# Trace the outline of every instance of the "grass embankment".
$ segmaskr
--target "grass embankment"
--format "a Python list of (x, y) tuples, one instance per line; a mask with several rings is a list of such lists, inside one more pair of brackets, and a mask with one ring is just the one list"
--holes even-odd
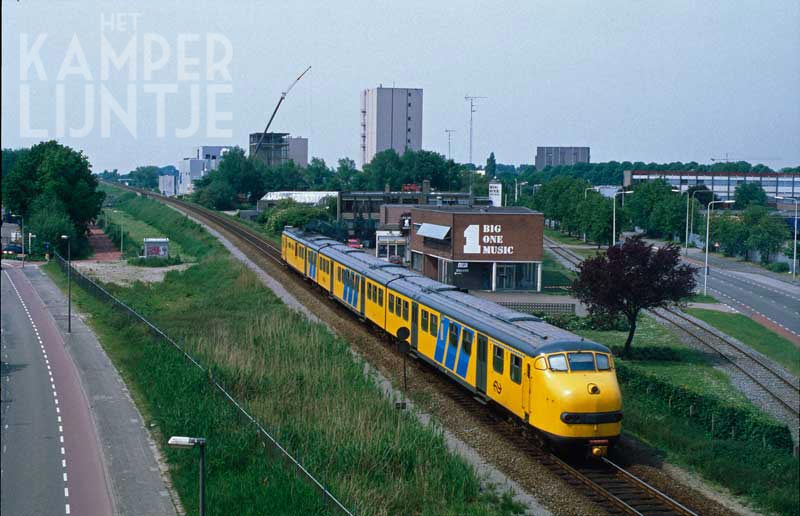
[(544, 236), (549, 238), (559, 243), (569, 245), (586, 245), (586, 243), (581, 239), (564, 234), (557, 230), (546, 228), (544, 230)]
[[(625, 410), (624, 431), (665, 452), (668, 459), (695, 471), (708, 480), (729, 489), (732, 493), (761, 508), (781, 514), (797, 514), (800, 498), (798, 494), (800, 463), (785, 450), (766, 448), (757, 443), (713, 436), (698, 414), (693, 418), (671, 407), (671, 400), (640, 385), (633, 387), (621, 382)], [(718, 397), (732, 405), (751, 411), (759, 412), (730, 382), (727, 376), (713, 368), (711, 356), (693, 350), (679, 343), (671, 333), (647, 316), (639, 324), (633, 345), (634, 357), (628, 360), (617, 359), (622, 367), (626, 366), (655, 376), (660, 380), (684, 387), (688, 391)], [(580, 335), (616, 348), (624, 344), (626, 332), (610, 331), (579, 331)], [(754, 414), (755, 418), (766, 417)]]
[(710, 295), (695, 293), (684, 300), (688, 303), (701, 303), (716, 304), (720, 302), (714, 297)]
[[(519, 509), (504, 496), (482, 490), (473, 468), (449, 452), (439, 430), (422, 425), (411, 413), (396, 411), (349, 353), (347, 343), (288, 308), (258, 281), (254, 274), (232, 258), (216, 243), (211, 246), (199, 226), (178, 236), (169, 229), (185, 225), (185, 217), (153, 201), (136, 198), (118, 204), (123, 209), (147, 214), (147, 222), (178, 241), (193, 256), (205, 256), (197, 265), (183, 272), (168, 272), (163, 283), (108, 288), (171, 335), (180, 339), (249, 409), (316, 477), (358, 514), (504, 514)], [(89, 312), (111, 355), (149, 417), (157, 423), (161, 434), (205, 433), (209, 438), (209, 512), (214, 514), (321, 513), (320, 498), (288, 468), (274, 467), (275, 458), (264, 455), (251, 428), (234, 415), (225, 399), (212, 393), (202, 377), (173, 349), (156, 342), (102, 305), (80, 293), (78, 303)], [(191, 454), (165, 451), (181, 499), (191, 509), (195, 507), (196, 471)], [(191, 244), (189, 235), (204, 235), (202, 240)]]
[(575, 273), (568, 269), (552, 258), (547, 254), (544, 255), (542, 265), (542, 293), (555, 294), (569, 294), (571, 291), (570, 286), (575, 277)]
[(727, 334), (743, 342), (786, 367), (793, 374), (800, 377), (800, 349), (791, 342), (747, 317), (741, 314), (731, 313), (726, 313), (710, 310), (694, 308), (687, 308), (686, 312), (700, 319)]

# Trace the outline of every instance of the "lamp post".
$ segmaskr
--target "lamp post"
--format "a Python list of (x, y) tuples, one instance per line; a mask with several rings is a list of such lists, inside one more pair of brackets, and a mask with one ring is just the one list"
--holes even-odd
[(31, 252), (32, 248), (31, 238), (36, 238), (36, 235), (29, 232), (28, 235), (28, 252)]
[(793, 198), (780, 196), (776, 196), (776, 199), (783, 200), (789, 200), (793, 201), (795, 207), (794, 212), (794, 228), (793, 247), (792, 270), (792, 279), (795, 280), (796, 279), (797, 257), (797, 246), (798, 220), (798, 198)]
[(24, 227), (24, 215), (16, 215), (12, 214), (12, 216), (20, 219), (20, 236), (22, 251), (22, 266), (24, 269), (25, 255), (25, 250)]
[(71, 268), (71, 246), (70, 239), (68, 235), (61, 235), (61, 239), (67, 241), (68, 257), (68, 321), (68, 333), (71, 333)]
[(710, 223), (712, 206), (715, 204), (732, 204), (736, 201), (732, 200), (726, 200), (714, 201), (712, 200), (707, 207), (707, 223), (705, 245), (705, 253), (704, 276), (704, 295), (707, 295), (708, 262), (710, 242), (709, 243), (710, 233)]
[[(690, 232), (694, 229), (693, 222), (694, 208), (693, 204), (690, 210), (689, 220), (689, 224)], [(707, 190), (694, 190), (696, 191), (692, 192), (690, 196), (692, 200), (695, 200), (695, 195), (700, 192), (709, 191)], [(712, 192), (712, 196), (711, 197), (713, 201), (714, 196)], [(686, 253), (688, 256), (688, 250), (687, 248)]]
[(518, 178), (515, 178), (515, 203), (519, 202), (518, 201), (519, 195), (519, 191), (521, 187), (526, 185), (529, 183), (526, 181), (518, 182)]
[[(588, 197), (588, 191), (593, 190), (595, 190), (595, 187), (589, 187), (584, 189), (584, 199), (585, 201)], [(583, 237), (584, 242), (587, 242), (587, 236), (586, 232), (584, 232)]]
[(615, 245), (616, 241), (616, 197), (621, 194), (623, 199), (625, 194), (632, 194), (634, 191), (628, 191), (622, 190), (615, 193), (612, 199), (612, 203), (613, 207), (612, 212), (612, 237), (611, 246)]
[(684, 256), (688, 256), (689, 232), (689, 225), (690, 203), (690, 199), (696, 191), (690, 194), (688, 189), (684, 192), (679, 188), (673, 188), (671, 191), (675, 193), (680, 193), (680, 195), (687, 194), (686, 218), (685, 241), (684, 252)]
[(199, 516), (205, 516), (205, 456), (205, 446), (206, 442), (205, 438), (199, 437), (192, 437), (172, 436), (168, 441), (168, 445), (173, 448), (191, 448), (198, 447), (200, 459), (199, 476)]

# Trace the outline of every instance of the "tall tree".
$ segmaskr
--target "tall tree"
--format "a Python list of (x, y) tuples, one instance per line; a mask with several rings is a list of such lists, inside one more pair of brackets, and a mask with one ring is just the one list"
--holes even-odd
[(756, 205), (765, 206), (767, 203), (767, 195), (759, 183), (740, 183), (735, 190), (735, 203), (734, 208), (739, 209), (744, 209), (752, 205)]
[(775, 215), (766, 215), (760, 219), (756, 226), (751, 228), (747, 243), (748, 247), (759, 251), (761, 262), (765, 264), (769, 263), (773, 254), (780, 252), (789, 236), (789, 230), (782, 218)]
[(492, 151), (486, 161), (485, 173), (487, 177), (492, 178), (496, 177), (497, 170), (497, 166), (495, 156)]
[(696, 285), (695, 268), (681, 262), (679, 247), (671, 244), (655, 250), (653, 245), (647, 243), (639, 235), (611, 247), (604, 254), (587, 259), (579, 265), (578, 275), (573, 284), (573, 289), (577, 297), (588, 306), (593, 315), (624, 316), (630, 325), (623, 354), (629, 357), (631, 344), (635, 334), (638, 316), (642, 310), (662, 307), (678, 303), (693, 292)]

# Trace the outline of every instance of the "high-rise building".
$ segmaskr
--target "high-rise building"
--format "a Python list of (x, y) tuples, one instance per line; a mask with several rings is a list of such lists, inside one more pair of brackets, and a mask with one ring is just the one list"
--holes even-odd
[(270, 132), (266, 134), (261, 141), (262, 131), (257, 133), (251, 133), (249, 138), (250, 156), (254, 156), (260, 140), (261, 146), (256, 157), (270, 167), (278, 166), (291, 160), (293, 160), (297, 166), (306, 167), (308, 164), (308, 139), (300, 137), (290, 137), (288, 133), (276, 133)]
[(571, 165), (579, 163), (590, 163), (590, 147), (537, 147), (537, 151), (535, 159), (535, 168), (540, 171), (548, 166)]
[(391, 148), (402, 155), (406, 149), (416, 151), (421, 150), (422, 136), (422, 116), (423, 90), (418, 88), (389, 88), (379, 87), (364, 90), (361, 95), (361, 165), (368, 164), (377, 153)]

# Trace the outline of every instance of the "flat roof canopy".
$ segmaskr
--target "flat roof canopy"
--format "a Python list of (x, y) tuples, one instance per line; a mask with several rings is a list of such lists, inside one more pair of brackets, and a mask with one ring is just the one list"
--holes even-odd
[(418, 230), (417, 229), (417, 234), (424, 237), (440, 240), (446, 239), (451, 229), (450, 226), (445, 226), (429, 223), (422, 223)]

